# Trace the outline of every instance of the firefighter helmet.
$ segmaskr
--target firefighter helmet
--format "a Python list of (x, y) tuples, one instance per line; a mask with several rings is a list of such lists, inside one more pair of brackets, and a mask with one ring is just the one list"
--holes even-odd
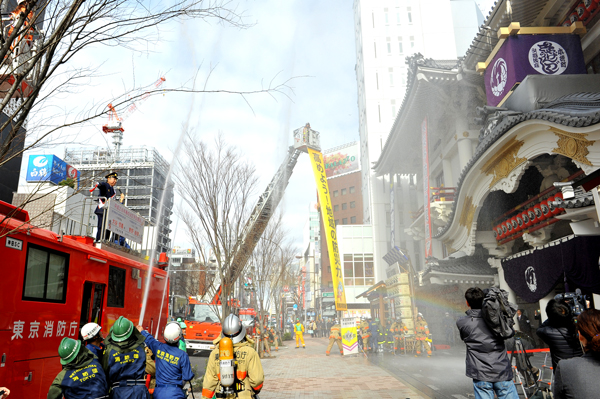
[(101, 331), (101, 327), (96, 323), (91, 322), (86, 324), (81, 328), (81, 332), (82, 338), (86, 341), (94, 339), (99, 333)]
[(64, 365), (71, 363), (77, 356), (81, 348), (81, 341), (70, 338), (65, 337), (61, 342), (58, 349), (58, 353), (61, 359), (60, 362), (63, 366)]
[(126, 318), (122, 316), (120, 316), (115, 323), (111, 330), (111, 336), (113, 341), (117, 342), (121, 342), (127, 340), (131, 335), (133, 333), (134, 327), (132, 322)]
[(223, 335), (231, 338), (234, 344), (241, 342), (244, 338), (246, 334), (246, 330), (245, 327), (237, 316), (233, 314), (228, 315), (223, 322), (222, 331)]
[(165, 340), (168, 344), (173, 344), (177, 343), (180, 339), (182, 335), (182, 331), (180, 326), (178, 322), (169, 322), (165, 327), (163, 333)]

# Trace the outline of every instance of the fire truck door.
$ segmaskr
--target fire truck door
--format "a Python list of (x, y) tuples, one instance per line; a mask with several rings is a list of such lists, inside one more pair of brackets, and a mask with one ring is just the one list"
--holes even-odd
[(104, 300), (105, 284), (90, 282), (85, 282), (84, 286), (80, 322), (80, 327), (90, 322), (93, 322), (101, 325)]

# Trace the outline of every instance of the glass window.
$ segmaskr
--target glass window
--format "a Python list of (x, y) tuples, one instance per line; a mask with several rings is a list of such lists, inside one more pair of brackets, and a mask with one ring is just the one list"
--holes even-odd
[(356, 224), (356, 217), (354, 216), (350, 218), (350, 223), (352, 224)]
[(333, 193), (334, 198), (335, 197), (338, 197), (339, 193), (336, 189)]
[(337, 219), (334, 221), (336, 226), (339, 224), (339, 220)]
[(364, 257), (365, 277), (374, 277), (374, 270), (373, 255), (371, 254), (365, 254)]
[(117, 307), (124, 308), (125, 281), (126, 270), (118, 267), (111, 266), (109, 268), (108, 290), (107, 301), (107, 307)]
[(414, 36), (410, 36), (410, 43), (411, 49), (414, 48), (415, 43), (414, 42)]
[(347, 191), (345, 188), (341, 190), (341, 195), (346, 195)]
[(60, 252), (29, 244), (28, 248), (22, 299), (28, 300), (65, 303), (66, 299), (66, 289), (68, 277), (68, 255)]
[(402, 37), (398, 37), (398, 45), (399, 53), (402, 54), (403, 54), (403, 48)]
[(363, 255), (361, 254), (355, 254), (354, 257), (354, 273), (355, 277), (364, 277), (364, 270)]
[(387, 11), (387, 9), (386, 9), (384, 14), (385, 20), (385, 24), (388, 25), (389, 23), (389, 15)]
[(355, 285), (365, 285), (364, 280), (366, 279), (362, 278), (355, 278)]
[(355, 208), (356, 204), (355, 205), (355, 201), (351, 201), (350, 204), (350, 208), (352, 208), (350, 209)]
[(342, 224), (346, 225), (347, 223), (348, 225), (348, 220), (347, 218), (343, 218), (342, 220)]
[(334, 205), (334, 212), (335, 212), (339, 211), (339, 205)]
[(412, 23), (412, 14), (411, 7), (408, 7), (407, 10), (408, 22), (411, 23)]
[(355, 193), (355, 188), (356, 187), (352, 186), (350, 187), (349, 188), (349, 193), (351, 194)]
[(396, 21), (399, 26), (401, 22), (400, 16), (400, 12), (398, 10), (396, 13)]
[(343, 203), (342, 206), (342, 210), (346, 210), (347, 208), (347, 203)]

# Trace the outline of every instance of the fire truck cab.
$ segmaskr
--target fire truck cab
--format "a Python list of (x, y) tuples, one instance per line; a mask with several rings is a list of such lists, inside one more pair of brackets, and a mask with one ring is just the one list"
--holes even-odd
[(217, 338), (221, 333), (220, 314), (222, 314), (222, 308), (220, 304), (210, 304), (206, 302), (202, 302), (195, 297), (189, 297), (184, 321), (186, 326), (185, 337), (187, 351), (194, 352), (192, 351), (211, 350), (213, 346), (213, 340)]

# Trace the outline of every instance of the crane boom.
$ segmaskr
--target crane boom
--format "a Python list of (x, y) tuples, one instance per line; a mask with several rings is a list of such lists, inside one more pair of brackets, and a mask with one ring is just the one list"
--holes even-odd
[(286, 157), (264, 192), (259, 198), (257, 204), (254, 209), (242, 232), (241, 237), (237, 242), (233, 252), (232, 261), (229, 271), (229, 275), (226, 281), (233, 282), (236, 277), (245, 266), (274, 212), (282, 198), (301, 151), (291, 146), (289, 149)]

